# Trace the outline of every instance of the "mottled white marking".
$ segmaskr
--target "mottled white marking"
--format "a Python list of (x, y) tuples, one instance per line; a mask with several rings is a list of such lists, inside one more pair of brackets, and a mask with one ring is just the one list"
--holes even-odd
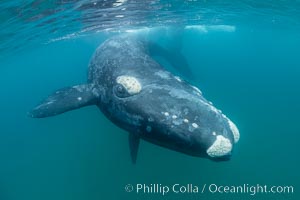
[(152, 131), (152, 127), (148, 125), (146, 128), (147, 133), (148, 132), (151, 132)]
[(117, 15), (114, 17), (119, 18), (123, 18), (125, 16), (123, 15)]
[(227, 118), (228, 119), (228, 123), (231, 130), (233, 134), (234, 138), (234, 143), (237, 143), (239, 141), (240, 137), (239, 131), (237, 127), (232, 121)]
[(174, 77), (177, 81), (181, 82), (183, 81), (179, 78), (181, 77), (175, 76)]
[(228, 139), (221, 135), (218, 135), (215, 141), (207, 150), (207, 154), (211, 157), (219, 157), (223, 156), (228, 155), (230, 154), (232, 149), (232, 145), (229, 139)]
[(78, 97), (77, 100), (80, 101), (82, 100), (82, 97)]
[(198, 128), (199, 127), (197, 123), (192, 123), (192, 125), (194, 128)]
[(200, 89), (195, 86), (191, 86), (195, 91), (201, 95), (202, 95), (202, 93)]
[(172, 115), (172, 119), (177, 119), (177, 116), (176, 115)]
[(169, 116), (169, 113), (167, 112), (164, 113), (165, 116)]
[(190, 121), (187, 119), (182, 120), (186, 123), (188, 123)]
[(135, 94), (139, 93), (141, 91), (142, 87), (140, 83), (135, 77), (127, 76), (123, 75), (125, 76), (121, 76), (117, 77), (117, 83), (121, 84), (127, 91), (128, 93), (132, 95)]
[(159, 78), (168, 79), (170, 78), (170, 74), (166, 71), (160, 70), (156, 72), (155, 71), (155, 75), (161, 77)]

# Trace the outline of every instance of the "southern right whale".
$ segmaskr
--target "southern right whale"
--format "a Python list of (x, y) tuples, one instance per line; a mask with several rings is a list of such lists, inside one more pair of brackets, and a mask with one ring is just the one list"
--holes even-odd
[(150, 56), (149, 52), (152, 44), (132, 34), (122, 34), (108, 39), (98, 47), (91, 59), (89, 66), (88, 80), (86, 84), (63, 88), (53, 93), (30, 112), (30, 117), (39, 118), (57, 115), (75, 109), (90, 105), (96, 105), (108, 119), (121, 128), (129, 132), (129, 143), (132, 161), (136, 162), (137, 155), (140, 139), (147, 141), (160, 146), (193, 156), (208, 158), (216, 161), (229, 159), (234, 146), (239, 141), (239, 132), (234, 123), (217, 109), (207, 100), (203, 96), (199, 89), (167, 71)]

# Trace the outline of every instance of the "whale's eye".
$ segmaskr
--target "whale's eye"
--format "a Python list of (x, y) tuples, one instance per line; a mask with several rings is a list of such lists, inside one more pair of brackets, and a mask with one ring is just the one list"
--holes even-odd
[(116, 87), (115, 85), (113, 90), (115, 95), (120, 98), (124, 98), (130, 96), (131, 96), (124, 87), (125, 86), (120, 85), (122, 84), (117, 84)]
[(117, 92), (120, 93), (124, 93), (124, 89), (121, 85), (117, 85), (116, 88)]

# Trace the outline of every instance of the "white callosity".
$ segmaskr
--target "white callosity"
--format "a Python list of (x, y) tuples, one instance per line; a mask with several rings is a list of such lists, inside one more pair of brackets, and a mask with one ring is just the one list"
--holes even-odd
[(116, 80), (117, 82), (118, 83), (122, 85), (127, 91), (130, 95), (136, 94), (140, 92), (142, 88), (142, 87), (140, 83), (136, 78), (131, 76), (127, 76), (123, 75), (124, 76), (118, 76)]
[(237, 143), (239, 141), (240, 137), (239, 131), (237, 127), (232, 121), (227, 118), (228, 119), (228, 123), (231, 130), (233, 134), (234, 139), (234, 143)]
[(177, 81), (181, 82), (183, 81), (179, 78), (181, 77), (175, 76), (174, 77)]
[(194, 128), (198, 128), (199, 127), (197, 123), (192, 123), (192, 125)]
[(232, 149), (232, 145), (229, 139), (228, 139), (221, 135), (217, 135), (215, 142), (207, 149), (207, 154), (211, 157), (219, 157), (223, 156), (228, 155), (230, 154)]
[(202, 93), (200, 89), (195, 86), (190, 86), (200, 95), (202, 95)]

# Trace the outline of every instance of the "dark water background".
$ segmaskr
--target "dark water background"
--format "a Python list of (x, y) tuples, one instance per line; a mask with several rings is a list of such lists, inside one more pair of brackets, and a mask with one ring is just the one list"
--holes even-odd
[[(56, 36), (47, 31), (55, 26), (54, 22), (39, 28), (30, 25), (40, 23), (44, 16), (33, 22), (20, 21), (14, 14), (2, 13), (1, 19), (6, 28), (1, 30), (1, 39), (0, 82), (1, 88), (0, 111), (0, 200), (7, 200), (56, 200), (138, 199), (299, 199), (300, 177), (299, 167), (300, 163), (299, 149), (300, 133), (300, 34), (299, 1), (284, 1), (259, 3), (259, 1), (243, 1), (239, 4), (226, 4), (216, 1), (206, 4), (203, 0), (190, 5), (191, 1), (181, 10), (183, 4), (174, 0), (174, 6), (168, 9), (165, 4), (172, 1), (162, 1), (155, 4), (156, 11), (150, 7), (147, 12), (148, 16), (145, 21), (139, 21), (139, 16), (130, 15), (131, 23), (130, 29), (166, 23), (166, 27), (181, 19), (182, 25), (227, 25), (234, 27), (233, 31), (219, 30), (197, 31), (186, 31), (183, 36), (183, 53), (187, 58), (195, 79), (190, 81), (199, 86), (206, 98), (210, 100), (236, 123), (241, 133), (241, 138), (230, 161), (218, 163), (177, 153), (145, 142), (141, 142), (137, 165), (131, 165), (126, 132), (118, 128), (105, 118), (96, 107), (87, 107), (47, 119), (32, 119), (27, 116), (27, 112), (48, 94), (62, 87), (86, 82), (87, 66), (90, 58), (96, 47), (113, 33), (126, 30), (126, 25), (118, 31), (119, 24), (125, 24), (111, 19), (104, 28), (95, 27), (96, 17), (91, 17), (93, 22), (80, 21), (81, 26), (74, 24), (67, 29), (61, 29), (64, 21), (55, 23), (59, 28)], [(165, 196), (158, 194), (144, 194), (126, 193), (123, 186), (135, 183), (171, 185), (175, 183), (201, 185), (214, 183), (219, 185), (266, 184), (270, 186), (277, 185), (290, 185), (294, 187), (294, 194), (259, 194), (252, 196), (248, 194), (172, 194)], [(88, 1), (69, 1), (62, 6), (68, 7), (61, 13), (77, 18), (71, 14), (80, 10), (91, 11), (84, 7), (79, 10), (78, 3)], [(85, 30), (89, 25), (95, 28), (65, 39), (61, 38), (79, 30)], [(118, 14), (121, 9), (109, 10), (98, 10), (94, 15), (105, 12)], [(129, 4), (132, 11), (141, 9), (133, 6), (143, 6), (148, 3), (141, 4)], [(202, 20), (197, 21), (192, 13), (199, 11)], [(11, 5), (26, 5), (23, 1), (10, 1)], [(0, 8), (7, 11), (8, 1), (3, 1)], [(165, 17), (160, 15), (169, 11), (176, 14)], [(58, 8), (56, 3), (49, 8)], [(108, 5), (106, 9), (110, 9), (115, 6)], [(190, 10), (194, 12), (184, 12)]]

